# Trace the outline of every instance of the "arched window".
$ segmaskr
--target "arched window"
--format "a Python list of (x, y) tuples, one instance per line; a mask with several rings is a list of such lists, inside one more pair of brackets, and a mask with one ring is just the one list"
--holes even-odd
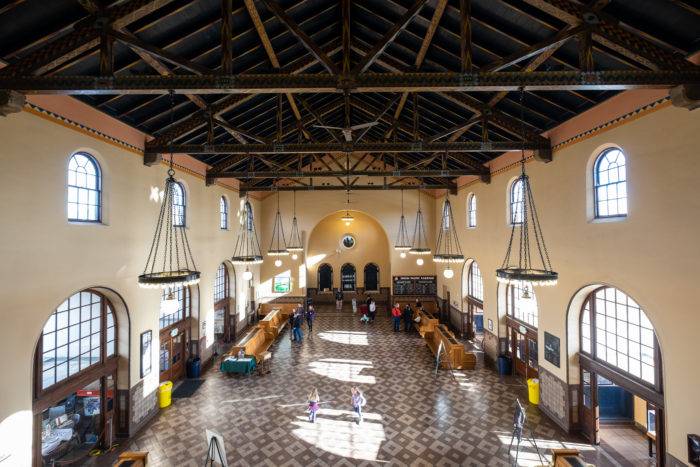
[(347, 263), (341, 267), (341, 286), (343, 291), (354, 291), (356, 288), (356, 269), (354, 265)]
[(214, 289), (214, 302), (216, 303), (229, 297), (228, 276), (228, 272), (225, 264), (221, 263), (218, 268), (217, 271)]
[(39, 345), (40, 392), (93, 366), (116, 356), (116, 323), (111, 304), (100, 294), (87, 290), (72, 295), (56, 309), (45, 323)]
[(333, 269), (329, 264), (325, 263), (318, 267), (318, 283), (319, 291), (329, 291), (333, 290)]
[(468, 293), (469, 297), (479, 300), (483, 302), (483, 282), (481, 273), (478, 264), (474, 260), (469, 267), (468, 284)]
[(467, 202), (467, 228), (475, 228), (477, 224), (476, 219), (476, 197), (473, 193), (469, 195)]
[(522, 224), (524, 220), (524, 184), (522, 179), (518, 178), (512, 183), (510, 193), (510, 218), (511, 224), (516, 225)]
[[(188, 287), (179, 286), (170, 290), (164, 288), (162, 295), (161, 311), (159, 323), (159, 328), (162, 330), (189, 317), (191, 313), (191, 295)], [(164, 301), (175, 300), (177, 303), (177, 308), (174, 307), (171, 309), (162, 305)]]
[(379, 268), (376, 264), (372, 263), (368, 263), (364, 268), (364, 285), (365, 291), (379, 291)]
[(184, 188), (182, 184), (177, 181), (173, 186), (173, 226), (178, 227), (184, 227), (186, 224), (186, 197)]
[(621, 150), (617, 148), (609, 148), (602, 152), (595, 161), (593, 178), (594, 180), (595, 218), (618, 217), (623, 217), (627, 215), (626, 161), (625, 156)]
[(228, 215), (228, 203), (225, 197), (221, 195), (220, 202), (220, 229), (227, 230), (229, 226)]
[(657, 385), (656, 356), (658, 345), (653, 326), (642, 309), (633, 299), (623, 292), (613, 287), (602, 287), (590, 294), (583, 305), (580, 324), (581, 338), (581, 351), (598, 361), (620, 370), (652, 386)]
[(95, 222), (100, 222), (101, 218), (101, 175), (99, 166), (96, 160), (90, 155), (86, 153), (76, 153), (70, 159), (68, 167), (67, 200), (67, 214), (68, 220), (74, 221)]
[(536, 296), (533, 288), (519, 283), (508, 285), (506, 298), (507, 304), (507, 311), (508, 315), (519, 321), (530, 325), (536, 328), (538, 327), (538, 308)]

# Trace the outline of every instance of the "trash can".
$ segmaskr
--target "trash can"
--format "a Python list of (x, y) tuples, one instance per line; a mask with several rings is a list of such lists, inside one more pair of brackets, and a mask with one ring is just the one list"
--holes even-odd
[(497, 363), (498, 371), (499, 375), (512, 375), (512, 366), (511, 362), (512, 362), (511, 358), (505, 355), (502, 355), (497, 358)]
[(171, 403), (171, 399), (173, 383), (170, 381), (165, 381), (159, 385), (158, 393), (158, 397), (159, 407), (162, 408), (168, 407)]
[(201, 371), (201, 359), (198, 357), (194, 358), (188, 359), (187, 366), (187, 377), (191, 379), (196, 379), (200, 377)]
[(474, 317), (474, 327), (476, 332), (483, 332), (484, 330), (484, 325), (483, 327), (484, 322), (484, 318), (483, 314), (475, 314)]
[(531, 404), (538, 405), (539, 403), (539, 380), (536, 378), (532, 378), (527, 380), (529, 401)]

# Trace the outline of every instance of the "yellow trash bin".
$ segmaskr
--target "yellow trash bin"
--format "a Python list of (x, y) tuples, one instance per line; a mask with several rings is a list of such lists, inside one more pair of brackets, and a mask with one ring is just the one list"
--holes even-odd
[(159, 385), (158, 393), (158, 397), (159, 407), (162, 408), (168, 407), (171, 403), (171, 398), (173, 383), (170, 381), (165, 381)]
[(539, 380), (536, 378), (532, 378), (527, 380), (528, 390), (529, 402), (535, 405), (539, 405)]

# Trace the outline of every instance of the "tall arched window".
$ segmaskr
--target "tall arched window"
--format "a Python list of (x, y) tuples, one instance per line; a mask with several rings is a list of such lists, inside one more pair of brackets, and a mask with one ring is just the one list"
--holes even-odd
[(116, 355), (116, 323), (111, 304), (100, 294), (87, 290), (72, 295), (54, 311), (45, 323), (39, 345), (38, 353), (40, 373), (40, 392), (93, 366), (105, 362)]
[(216, 277), (214, 289), (214, 302), (216, 303), (229, 297), (229, 293), (228, 280), (228, 272), (225, 265), (223, 263), (218, 266)]
[(474, 260), (469, 267), (468, 284), (468, 293), (469, 297), (482, 301), (483, 301), (483, 282), (481, 273), (478, 264)]
[(507, 292), (507, 311), (508, 315), (519, 321), (530, 325), (536, 328), (538, 327), (538, 308), (536, 296), (533, 288), (529, 286), (525, 286), (519, 283), (508, 285)]
[(617, 148), (608, 148), (599, 155), (594, 164), (594, 172), (593, 177), (594, 181), (595, 215), (596, 218), (616, 217), (623, 217), (627, 215), (626, 157), (621, 150)]
[(67, 214), (68, 220), (74, 221), (93, 222), (100, 222), (101, 218), (101, 187), (102, 183), (100, 169), (96, 160), (90, 155), (86, 153), (76, 153), (70, 158), (68, 166), (67, 201)]
[(347, 263), (341, 267), (341, 286), (343, 291), (354, 291), (356, 288), (356, 269), (354, 265)]
[(512, 183), (510, 193), (510, 222), (514, 225), (522, 224), (524, 220), (524, 184), (522, 179), (518, 178)]
[(476, 217), (476, 197), (472, 192), (469, 196), (467, 200), (467, 228), (475, 228), (477, 224)]
[(658, 345), (653, 326), (642, 309), (633, 299), (623, 292), (613, 287), (602, 287), (590, 294), (583, 305), (580, 324), (581, 336), (581, 351), (596, 360), (620, 370), (652, 386), (658, 385), (657, 358)]
[(318, 283), (319, 291), (329, 291), (333, 290), (333, 270), (331, 265), (325, 263), (318, 267)]
[(164, 289), (162, 295), (162, 301), (170, 300), (173, 299), (177, 301), (177, 309), (164, 309), (161, 313), (159, 322), (159, 326), (161, 330), (179, 322), (189, 317), (191, 313), (191, 295), (188, 287), (179, 286), (171, 290)]
[(365, 291), (379, 291), (379, 268), (376, 264), (372, 263), (368, 263), (364, 268), (364, 285)]
[(220, 229), (227, 230), (229, 226), (228, 215), (228, 204), (227, 199), (223, 196), (221, 196), (220, 201)]
[(177, 181), (173, 186), (173, 217), (172, 221), (174, 226), (179, 227), (184, 227), (186, 224), (186, 197), (184, 188), (182, 184)]

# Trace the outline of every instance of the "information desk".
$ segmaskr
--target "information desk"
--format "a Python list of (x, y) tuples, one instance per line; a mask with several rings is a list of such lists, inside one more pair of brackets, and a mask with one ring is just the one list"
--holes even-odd
[(250, 374), (255, 370), (256, 366), (256, 359), (251, 357), (237, 358), (229, 356), (222, 359), (220, 366), (220, 371), (227, 373)]
[(474, 353), (466, 351), (463, 344), (457, 340), (450, 330), (444, 325), (440, 324), (434, 328), (432, 332), (427, 332), (424, 336), (426, 343), (433, 354), (436, 355), (441, 341), (444, 349), (441, 359), (441, 368), (446, 368), (472, 370), (476, 367), (476, 357)]

